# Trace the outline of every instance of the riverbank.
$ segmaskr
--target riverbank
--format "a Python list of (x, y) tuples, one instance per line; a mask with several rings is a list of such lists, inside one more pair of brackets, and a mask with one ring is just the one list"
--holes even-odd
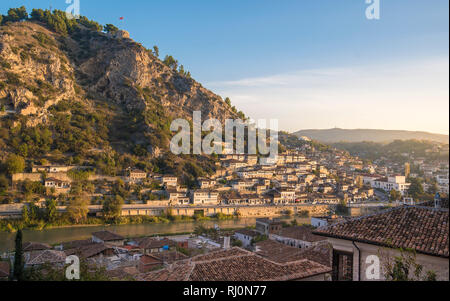
[[(227, 220), (209, 220), (185, 222), (177, 222), (153, 224), (117, 225), (99, 225), (97, 226), (89, 225), (85, 227), (80, 226), (76, 227), (65, 227), (49, 229), (45, 231), (33, 230), (27, 229), (23, 231), (23, 241), (29, 241), (45, 243), (52, 245), (69, 241), (86, 239), (90, 238), (92, 233), (106, 229), (122, 236), (131, 238), (142, 236), (153, 236), (157, 235), (162, 236), (188, 234), (194, 232), (195, 228), (201, 225), (202, 226), (210, 228), (217, 225), (222, 229), (237, 229), (249, 227), (254, 227), (256, 222), (256, 217), (242, 217), (237, 219)], [(4, 252), (13, 250), (14, 246), (15, 233), (4, 232), (0, 232), (0, 252)], [(299, 224), (310, 224), (310, 218), (295, 218)], [(282, 217), (286, 222), (290, 222), (295, 217)]]
[(227, 215), (219, 213), (211, 217), (205, 217), (199, 216), (195, 217), (183, 216), (136, 216), (120, 217), (112, 222), (99, 218), (90, 217), (85, 220), (89, 222), (87, 223), (78, 224), (72, 223), (68, 220), (62, 218), (52, 223), (45, 222), (44, 220), (35, 220), (26, 222), (20, 219), (4, 220), (0, 220), (0, 232), (16, 233), (18, 229), (27, 230), (35, 230), (39, 231), (62, 228), (89, 227), (116, 225), (128, 225), (149, 224), (172, 223), (202, 221), (211, 221), (230, 220), (239, 218), (238, 216), (232, 215)]

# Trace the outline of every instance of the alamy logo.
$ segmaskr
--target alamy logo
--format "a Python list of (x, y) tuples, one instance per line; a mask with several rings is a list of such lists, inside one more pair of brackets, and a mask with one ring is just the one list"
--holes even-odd
[(67, 280), (79, 280), (80, 278), (80, 261), (78, 257), (74, 255), (70, 255), (72, 256), (67, 256), (65, 261), (66, 263), (67, 264), (71, 264), (66, 268), (66, 272), (65, 275)]
[(68, 6), (65, 12), (68, 19), (76, 19), (80, 18), (80, 0), (65, 0), (66, 5), (67, 4), (72, 4)]
[(366, 0), (366, 4), (370, 5), (366, 8), (366, 18), (369, 20), (379, 20), (380, 18), (380, 0)]
[[(257, 124), (251, 120), (244, 121), (239, 119), (235, 120), (229, 119), (225, 120), (225, 131), (220, 121), (216, 119), (210, 119), (206, 120), (202, 123), (200, 111), (193, 111), (193, 127), (191, 136), (191, 126), (188, 120), (182, 119), (174, 120), (171, 125), (170, 130), (174, 132), (178, 132), (172, 139), (170, 145), (172, 153), (177, 155), (184, 154), (202, 154), (210, 155), (213, 154), (246, 154), (253, 155), (260, 154), (269, 157), (262, 164), (271, 164), (270, 162), (276, 159), (278, 152), (278, 120), (270, 119), (268, 130), (266, 120), (258, 120)], [(247, 152), (245, 148), (245, 137), (247, 137)], [(223, 139), (223, 133), (225, 133), (225, 142)], [(269, 137), (266, 136), (269, 131)]]
[(366, 269), (366, 279), (369, 280), (379, 280), (380, 278), (380, 260), (378, 256), (374, 255), (367, 256), (366, 263), (368, 265)]

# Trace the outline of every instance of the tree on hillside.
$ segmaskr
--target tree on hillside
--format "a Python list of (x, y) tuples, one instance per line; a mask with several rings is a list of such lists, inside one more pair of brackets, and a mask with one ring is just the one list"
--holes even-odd
[(113, 35), (119, 31), (119, 29), (115, 26), (112, 24), (106, 24), (104, 28), (104, 30), (105, 32)]
[(56, 206), (57, 204), (55, 199), (50, 199), (46, 201), (45, 216), (47, 222), (51, 223), (55, 221), (57, 217), (57, 210)]
[(4, 174), (0, 174), (0, 194), (1, 194), (7, 191), (7, 190), (9, 186), (9, 181), (5, 175)]
[(72, 182), (70, 190), (70, 194), (74, 196), (78, 196), (82, 194), (83, 192), (83, 187), (81, 182), (77, 181), (73, 182)]
[(30, 221), (28, 206), (25, 204), (22, 209), (22, 219), (25, 225), (27, 225)]
[(13, 275), (14, 279), (19, 281), (23, 280), (23, 276), (24, 260), (22, 242), (22, 231), (20, 228), (17, 232), (15, 240), (15, 247), (14, 264), (14, 268)]
[(428, 194), (435, 195), (439, 190), (437, 183), (434, 180), (428, 187), (427, 192)]
[(68, 205), (66, 210), (69, 217), (69, 218), (77, 224), (81, 222), (86, 219), (89, 210), (88, 209), (88, 202), (86, 198), (80, 197), (76, 197), (71, 200), (70, 199), (69, 205)]
[(402, 196), (400, 192), (394, 189), (393, 188), (390, 192), (389, 196), (389, 200), (392, 201), (394, 201), (401, 200)]
[(411, 178), (411, 184), (408, 190), (408, 194), (415, 199), (419, 198), (424, 192), (421, 180), (417, 178), (413, 178), (412, 180)]
[(103, 205), (103, 213), (106, 220), (113, 220), (119, 218), (121, 215), (122, 207), (124, 203), (124, 202), (123, 198), (118, 195), (114, 196), (116, 197), (107, 197), (104, 202)]
[(183, 64), (182, 66), (181, 64), (178, 71), (181, 75), (185, 75), (186, 72), (185, 72)]
[(177, 70), (178, 66), (178, 61), (174, 59), (171, 55), (166, 55), (166, 56), (163, 62), (164, 64), (174, 70)]
[(158, 46), (154, 45), (156, 46), (153, 46), (153, 52), (156, 57), (159, 57), (159, 50)]
[(25, 20), (28, 18), (28, 14), (26, 8), (23, 6), (19, 7), (21, 8), (10, 8), (6, 17), (5, 18), (5, 22), (9, 21), (12, 22), (16, 22), (20, 21)]
[(9, 155), (6, 161), (6, 166), (7, 172), (11, 175), (13, 174), (22, 172), (25, 168), (25, 161), (23, 157), (14, 154), (10, 154), (12, 155)]

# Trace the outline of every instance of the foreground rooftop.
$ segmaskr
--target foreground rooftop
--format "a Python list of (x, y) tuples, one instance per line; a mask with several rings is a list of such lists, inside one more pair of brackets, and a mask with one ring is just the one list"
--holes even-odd
[(404, 206), (391, 209), (375, 214), (354, 219), (345, 222), (319, 228), (312, 233), (327, 237), (349, 240), (392, 248), (412, 249), (419, 253), (435, 256), (444, 257), (449, 257), (449, 213), (448, 209), (437, 209), (430, 207), (408, 206)]
[(152, 281), (282, 281), (302, 279), (330, 272), (331, 268), (307, 259), (303, 259), (293, 262), (280, 264), (264, 258), (254, 253), (236, 247), (228, 250), (221, 250), (204, 255), (200, 255), (187, 260), (176, 262), (168, 268), (154, 272), (149, 273), (143, 276), (143, 280)]
[(321, 264), (327, 266), (331, 266), (332, 250), (332, 246), (328, 244), (322, 244), (318, 246), (310, 248), (305, 249), (301, 249), (283, 244), (273, 240), (267, 240), (256, 243), (256, 254), (257, 254), (269, 260), (279, 263), (284, 263), (298, 261), (303, 259), (307, 259)]

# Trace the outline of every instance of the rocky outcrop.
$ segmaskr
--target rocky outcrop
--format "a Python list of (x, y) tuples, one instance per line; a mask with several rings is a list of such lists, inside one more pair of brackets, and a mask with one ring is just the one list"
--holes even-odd
[(3, 87), (0, 96), (11, 108), (21, 115), (28, 116), (28, 125), (32, 126), (47, 120), (48, 108), (63, 99), (77, 98), (74, 89), (74, 71), (66, 56), (60, 49), (55, 34), (39, 25), (27, 22), (21, 23), (14, 23), (2, 28), (0, 32), (0, 60), (3, 66), (0, 72), (0, 81)]
[[(206, 89), (199, 83), (182, 73), (167, 66), (146, 48), (130, 39), (127, 31), (119, 31), (113, 35), (90, 30), (81, 26), (79, 30), (67, 35), (58, 34), (46, 28), (43, 24), (34, 21), (9, 24), (0, 28), (0, 101), (9, 105), (19, 115), (27, 116), (27, 125), (32, 126), (47, 122), (50, 116), (49, 107), (63, 100), (76, 100), (84, 102), (88, 108), (93, 100), (106, 101), (118, 106), (121, 112), (117, 111), (118, 117), (125, 127), (129, 112), (140, 112), (144, 124), (128, 136), (133, 143), (144, 145), (151, 154), (156, 157), (162, 153), (162, 148), (167, 146), (167, 134), (161, 134), (162, 128), (173, 119), (183, 118), (191, 120), (193, 111), (202, 111), (202, 119), (213, 118), (221, 120), (238, 117), (236, 112), (217, 95)], [(142, 142), (152, 136), (157, 137), (150, 145)]]
[(107, 98), (123, 104), (130, 109), (137, 109), (142, 110), (146, 108), (147, 104), (143, 93), (166, 108), (169, 115), (173, 118), (191, 118), (193, 111), (200, 110), (205, 118), (217, 118), (221, 120), (236, 117), (236, 115), (221, 97), (204, 88), (196, 81), (183, 75), (167, 66), (141, 45), (129, 39), (112, 38), (108, 35), (99, 34), (85, 41), (89, 46), (89, 52), (92, 56), (80, 63), (78, 70), (90, 80), (88, 89), (92, 92), (99, 93)]

